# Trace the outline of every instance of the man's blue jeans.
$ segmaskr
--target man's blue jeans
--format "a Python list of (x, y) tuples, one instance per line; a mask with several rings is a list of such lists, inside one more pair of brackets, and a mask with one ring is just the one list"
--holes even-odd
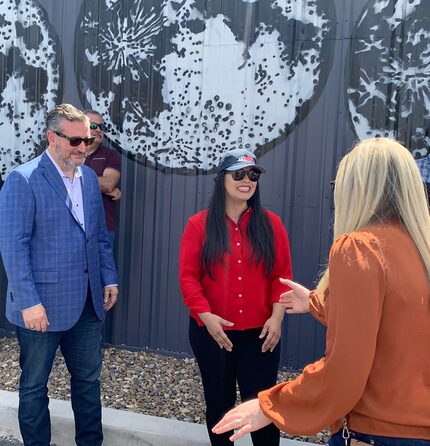
[(95, 313), (90, 295), (79, 320), (70, 330), (62, 332), (36, 332), (23, 328), (17, 327), (17, 335), (20, 348), (20, 358), (21, 374), (19, 390), (19, 409), (18, 413), (20, 428), (25, 446), (49, 446), (51, 439), (50, 417), (48, 407), (47, 384), (58, 345), (60, 348), (71, 376), (71, 401), (75, 419), (75, 441), (78, 446), (98, 446), (102, 444), (103, 438), (101, 420), (100, 386), (99, 379), (102, 364), (101, 337), (102, 323)]
[[(369, 443), (375, 446), (430, 446), (430, 440), (411, 439), (379, 436), (363, 434), (354, 432), (351, 432), (351, 437), (361, 441)], [(345, 446), (345, 441), (342, 437), (342, 430), (331, 437), (329, 444), (329, 446)]]

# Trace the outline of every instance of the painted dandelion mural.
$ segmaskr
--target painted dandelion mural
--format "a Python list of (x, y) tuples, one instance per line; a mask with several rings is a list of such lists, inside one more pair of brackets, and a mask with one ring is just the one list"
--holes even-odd
[(146, 0), (128, 1), (86, 0), (82, 5), (76, 43), (77, 54), (85, 54), (85, 60), (76, 67), (83, 103), (102, 112), (109, 128), (108, 135), (113, 142), (136, 159), (149, 165), (184, 170), (211, 170), (225, 151), (239, 147), (263, 153), (291, 132), (312, 107), (324, 87), (331, 62), (335, 18), (332, 0), (287, 0), (255, 1), (233, 0), (226, 2), (211, 0)]
[[(153, 6), (146, 14), (142, 2), (135, 13), (131, 12), (130, 17), (118, 17), (115, 22), (109, 23), (106, 30), (101, 30), (100, 36), (101, 44), (105, 51), (100, 54), (102, 64), (114, 74), (114, 81), (118, 82), (124, 70), (129, 69), (133, 80), (138, 81), (141, 76), (148, 78), (150, 74), (145, 71), (144, 61), (148, 61), (154, 54), (156, 47), (152, 41), (152, 36), (161, 32), (163, 22), (163, 18), (156, 13)], [(86, 23), (83, 28), (85, 30), (91, 30), (91, 23)]]
[(371, 0), (364, 8), (354, 32), (356, 38), (352, 39), (351, 57), (352, 69), (348, 69), (349, 79), (347, 94), (352, 123), (359, 138), (380, 135), (394, 137), (406, 143), (416, 158), (427, 156), (430, 148), (430, 79), (430, 21), (428, 15), (428, 5), (426, 0)]
[(2, 72), (0, 79), (0, 175), (4, 179), (13, 168), (34, 156), (37, 144), (43, 139), (46, 112), (60, 100), (62, 95), (60, 80), (62, 67), (61, 62), (61, 53), (57, 37), (50, 26), (45, 12), (36, 2), (29, 0), (1, 0), (0, 5), (0, 65)]

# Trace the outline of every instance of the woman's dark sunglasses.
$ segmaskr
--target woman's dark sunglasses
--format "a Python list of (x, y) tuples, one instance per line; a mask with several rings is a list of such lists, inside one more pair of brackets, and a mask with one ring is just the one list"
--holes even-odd
[(101, 131), (105, 131), (106, 129), (106, 127), (104, 123), (100, 123), (90, 122), (90, 129), (93, 130), (100, 129)]
[(247, 175), (249, 180), (253, 182), (257, 182), (259, 179), (261, 172), (257, 170), (246, 170), (240, 169), (238, 170), (232, 171), (230, 172), (234, 181), (240, 181), (244, 179), (246, 174)]
[(94, 142), (95, 138), (93, 137), (82, 138), (80, 137), (70, 137), (63, 134), (59, 132), (53, 131), (57, 136), (64, 138), (68, 140), (71, 146), (75, 147), (79, 146), (82, 142), (87, 146), (91, 145)]

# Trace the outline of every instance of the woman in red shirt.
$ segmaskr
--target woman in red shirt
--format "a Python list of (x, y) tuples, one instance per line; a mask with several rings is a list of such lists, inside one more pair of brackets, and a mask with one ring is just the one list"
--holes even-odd
[(424, 187), (414, 160), (409, 151), (397, 142), (386, 138), (373, 138), (361, 142), (341, 161), (336, 177), (334, 193), (335, 210), (334, 227), (334, 242), (330, 251), (328, 267), (316, 290), (311, 292), (298, 284), (288, 281), (292, 289), (281, 298), (290, 314), (309, 311), (327, 327), (325, 357), (307, 366), (298, 378), (259, 393), (258, 397), (230, 411), (213, 430), (218, 433), (237, 427), (233, 440), (273, 422), (283, 431), (296, 435), (311, 435), (329, 425), (332, 433), (329, 446), (359, 445), (392, 446), (430, 446), (430, 219)]
[[(211, 430), (223, 414), (235, 404), (237, 381), (242, 400), (254, 398), (259, 391), (276, 383), (280, 354), (279, 342), (284, 311), (278, 297), (289, 288), (279, 282), (280, 277), (292, 277), (288, 237), (281, 219), (275, 214), (261, 207), (258, 180), (264, 169), (256, 164), (255, 156), (249, 151), (238, 149), (229, 152), (221, 159), (209, 208), (191, 216), (182, 236), (180, 254), (180, 283), (184, 301), (191, 313), (189, 332), (189, 339), (201, 372), (206, 404), (206, 421), (212, 445), (221, 446), (234, 444), (228, 439), (232, 432), (214, 436)], [(254, 446), (279, 446), (279, 430), (273, 425), (252, 434)]]

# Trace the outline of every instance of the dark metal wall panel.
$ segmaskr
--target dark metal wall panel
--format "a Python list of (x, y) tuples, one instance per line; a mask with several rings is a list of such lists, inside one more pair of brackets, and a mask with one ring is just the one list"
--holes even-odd
[[(391, 113), (380, 98), (389, 91), (396, 90), (404, 104), (406, 79), (392, 69), (382, 88), (372, 82), (398, 60), (413, 74), (412, 60), (425, 49), (410, 41), (410, 25), (417, 34), (420, 28), (428, 26), (419, 19), (430, 15), (430, 3), (426, 0), (368, 0), (274, 1), (209, 0), (196, 3), (195, 20), (188, 26), (197, 34), (202, 19), (218, 24), (203, 36), (201, 81), (194, 85), (203, 94), (215, 86), (237, 102), (243, 101), (243, 115), (222, 130), (251, 126), (242, 136), (260, 156), (259, 162), (268, 170), (260, 182), (263, 205), (280, 215), (289, 232), (295, 279), (309, 287), (313, 286), (326, 260), (331, 241), (331, 225), (333, 210), (330, 182), (334, 177), (337, 163), (357, 138), (378, 133), (380, 117)], [(152, 133), (145, 138), (138, 124), (152, 125), (144, 113), (150, 113), (155, 120), (165, 111), (169, 95), (187, 95), (187, 84), (176, 78), (169, 79), (164, 90), (160, 91), (156, 60), (158, 56), (172, 51), (172, 39), (177, 29), (173, 23), (182, 13), (176, 9), (180, 3), (160, 0), (101, 1), (32, 0), (33, 4), (42, 6), (41, 19), (57, 44), (55, 60), (59, 65), (57, 101), (71, 102), (79, 107), (103, 108), (106, 104), (91, 99), (91, 94), (109, 91), (117, 97), (108, 110), (112, 117), (110, 137), (116, 150), (122, 153), (121, 187), (123, 195), (118, 208), (119, 230), (116, 245), (116, 257), (121, 281), (119, 302), (106, 321), (105, 342), (132, 348), (149, 348), (189, 354), (188, 331), (188, 313), (183, 305), (178, 282), (178, 254), (181, 234), (189, 216), (207, 206), (213, 185), (212, 167), (217, 164), (222, 140), (228, 149), (230, 141), (220, 132), (211, 143), (215, 149), (208, 147), (203, 124), (207, 106), (203, 103), (194, 107), (202, 112), (196, 122), (201, 141), (190, 151), (185, 132), (170, 152), (171, 161), (186, 153), (184, 168), (178, 169), (161, 155), (158, 160), (154, 153), (169, 144), (156, 145), (146, 158), (142, 157)], [(85, 18), (90, 11), (96, 21), (106, 14), (107, 4), (121, 6), (120, 17), (132, 16), (136, 5), (153, 6), (157, 11), (163, 3), (169, 11), (164, 33), (158, 38), (152, 59), (141, 67), (152, 70), (138, 85), (128, 71), (134, 62), (123, 55), (130, 64), (116, 74), (123, 77), (117, 86), (110, 74), (89, 65), (88, 58), (98, 59), (90, 50), (92, 43)], [(321, 32), (325, 42), (313, 71), (316, 83), (315, 93), (302, 102), (308, 86), (306, 70), (299, 75), (293, 70), (285, 88), (268, 96), (263, 106), (258, 102), (261, 92), (285, 72), (258, 67), (231, 86), (229, 65), (215, 78), (208, 76), (214, 57), (213, 46), (218, 46), (220, 55), (231, 57), (230, 47), (237, 42), (248, 42), (237, 54), (249, 63), (259, 50), (253, 45), (258, 37), (255, 28), (265, 23), (267, 33), (262, 45), (267, 45), (267, 54), (282, 41), (293, 55), (302, 52), (305, 59), (319, 44), (314, 31), (322, 28), (323, 21), (327, 30)], [(282, 365), (299, 368), (320, 356), (324, 350), (324, 328), (307, 315), (286, 317), (282, 342)], [(421, 121), (407, 115), (407, 107), (395, 117), (398, 135), (407, 135), (411, 144), (418, 127), (426, 125), (426, 113)], [(261, 116), (274, 110), (280, 111), (272, 118), (285, 122), (285, 128), (275, 137), (261, 123)], [(145, 110), (127, 139), (125, 129), (136, 115), (129, 114), (131, 90)], [(0, 328), (10, 328), (4, 317), (4, 301), (6, 290), (4, 271), (0, 268), (0, 289), (1, 293)], [(170, 103), (172, 120), (183, 116), (184, 124), (176, 123), (178, 131), (184, 131), (188, 110)], [(175, 42), (179, 54), (178, 67), (182, 66), (187, 40), (193, 34), (186, 34)], [(393, 45), (393, 60), (387, 62), (378, 46), (378, 37), (385, 45)], [(284, 96), (294, 92), (295, 115), (291, 118), (291, 108), (281, 106)], [(314, 20), (306, 13), (317, 3), (323, 12)], [(415, 97), (415, 104), (429, 99), (428, 88)], [(6, 78), (11, 67), (3, 60), (1, 80)], [(413, 75), (418, 81), (427, 70), (421, 66)], [(101, 42), (108, 25), (94, 33)], [(226, 109), (214, 101), (214, 110), (221, 115)], [(0, 142), (1, 161), (12, 159), (9, 152), (5, 156)], [(279, 39), (271, 39), (271, 27), (279, 32)], [(261, 144), (261, 129), (271, 135)], [(180, 4), (186, 9), (195, 2), (188, 0)], [(228, 40), (231, 32), (235, 33), (237, 40)], [(430, 47), (428, 33), (423, 46)], [(223, 14), (226, 20), (215, 22)], [(196, 55), (195, 70), (200, 63)], [(36, 89), (43, 91), (41, 83)]]

